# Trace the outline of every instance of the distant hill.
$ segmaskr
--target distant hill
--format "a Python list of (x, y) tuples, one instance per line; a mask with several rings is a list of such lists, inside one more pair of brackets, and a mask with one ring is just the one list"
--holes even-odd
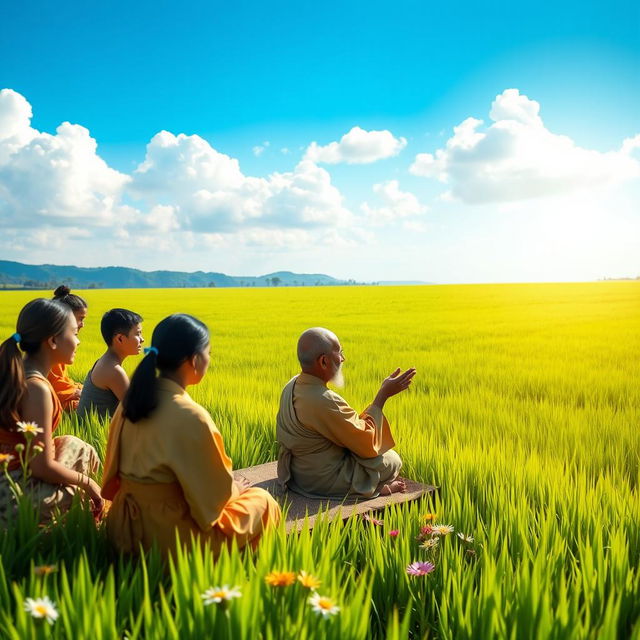
[(0, 288), (28, 288), (33, 289), (52, 288), (62, 283), (81, 289), (98, 288), (159, 288), (182, 287), (242, 287), (291, 286), (319, 286), (364, 284), (349, 280), (340, 280), (324, 274), (300, 274), (284, 271), (257, 276), (243, 276), (237, 277), (215, 272), (144, 271), (125, 267), (111, 267), (85, 268), (68, 265), (30, 265), (17, 262), (0, 260)]

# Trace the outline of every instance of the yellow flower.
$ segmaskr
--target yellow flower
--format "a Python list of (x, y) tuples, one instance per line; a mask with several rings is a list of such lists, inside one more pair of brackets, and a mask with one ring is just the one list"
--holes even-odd
[(289, 586), (295, 583), (296, 578), (295, 573), (291, 572), (285, 572), (273, 571), (265, 576), (265, 582), (269, 585), (275, 587), (280, 587)]
[(428, 513), (424, 515), (423, 514), (422, 519), (425, 521), (429, 522), (434, 521), (437, 517), (438, 514), (436, 513)]
[(5, 464), (9, 464), (14, 458), (14, 456), (10, 454), (0, 453), (0, 465)]
[(57, 565), (43, 565), (34, 567), (33, 571), (36, 576), (44, 576), (49, 575), (57, 571)]
[(454, 531), (454, 527), (450, 525), (437, 524), (432, 526), (432, 534), (440, 536), (446, 536)]
[(17, 427), (19, 432), (25, 433), (25, 434), (34, 436), (38, 434), (43, 432), (43, 429), (38, 427), (37, 423), (33, 422), (17, 422)]
[(301, 570), (297, 578), (303, 587), (313, 590), (317, 589), (320, 586), (321, 582), (319, 579), (303, 570)]
[(332, 599), (315, 593), (309, 598), (309, 602), (315, 612), (320, 614), (324, 617), (326, 617), (337, 614), (340, 609)]

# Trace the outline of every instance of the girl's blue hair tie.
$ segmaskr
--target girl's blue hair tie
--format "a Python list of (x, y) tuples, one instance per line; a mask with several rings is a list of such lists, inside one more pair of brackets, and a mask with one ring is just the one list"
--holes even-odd
[(150, 347), (146, 347), (144, 348), (144, 352), (145, 354), (154, 353), (157, 357), (158, 353), (159, 353), (157, 348), (152, 346)]
[(20, 334), (16, 332), (10, 337), (15, 340), (16, 343), (20, 343), (22, 339), (22, 338)]

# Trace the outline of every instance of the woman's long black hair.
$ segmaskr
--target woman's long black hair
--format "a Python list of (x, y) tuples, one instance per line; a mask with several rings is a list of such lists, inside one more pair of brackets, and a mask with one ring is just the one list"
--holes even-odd
[(71, 312), (70, 307), (58, 301), (39, 298), (27, 303), (21, 311), (17, 320), (15, 337), (9, 337), (0, 344), (0, 428), (13, 429), (20, 418), (18, 410), (27, 390), (26, 378), (22, 355), (20, 349), (27, 354), (35, 354), (47, 338), (61, 334), (66, 329)]
[(156, 380), (156, 368), (162, 373), (175, 371), (187, 360), (205, 349), (209, 342), (209, 331), (205, 324), (196, 318), (186, 314), (173, 314), (160, 322), (154, 329), (151, 341), (151, 346), (133, 374), (129, 388), (123, 401), (123, 416), (134, 423), (149, 416), (158, 404)]

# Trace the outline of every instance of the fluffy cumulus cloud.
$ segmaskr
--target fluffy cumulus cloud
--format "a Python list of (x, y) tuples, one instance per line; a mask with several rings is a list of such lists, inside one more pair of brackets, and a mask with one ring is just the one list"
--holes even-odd
[(85, 127), (67, 122), (60, 125), (54, 134), (38, 131), (31, 126), (32, 110), (27, 100), (15, 91), (7, 89), (0, 92), (0, 223), (5, 231), (3, 246), (14, 245), (19, 236), (30, 247), (60, 248), (68, 241), (97, 237), (123, 249), (152, 247), (163, 252), (182, 247), (206, 250), (234, 242), (241, 246), (298, 246), (308, 239), (326, 239), (322, 227), (352, 228), (356, 221), (327, 170), (304, 158), (291, 171), (274, 173), (266, 177), (247, 176), (242, 172), (238, 160), (218, 151), (201, 137), (161, 131), (150, 140), (143, 160), (130, 175), (113, 170), (98, 154), (97, 144)]
[(39, 134), (30, 126), (32, 115), (32, 107), (23, 96), (11, 89), (2, 89), (0, 93), (0, 165), (7, 163), (11, 155)]
[(84, 127), (66, 122), (58, 127), (54, 136), (31, 128), (31, 107), (22, 96), (11, 90), (5, 89), (0, 92), (0, 220), (4, 223), (10, 220), (13, 226), (28, 227), (37, 224), (62, 226), (119, 224), (135, 218), (136, 212), (120, 203), (121, 193), (131, 178), (109, 167), (97, 154), (97, 144)]
[(302, 160), (291, 172), (271, 174), (268, 182), (270, 194), (263, 207), (264, 217), (272, 223), (282, 226), (348, 226), (353, 220), (352, 214), (343, 204), (343, 195), (332, 183), (330, 173), (308, 160)]
[(148, 145), (145, 159), (135, 171), (129, 192), (148, 206), (172, 206), (180, 228), (206, 232), (230, 232), (247, 226), (288, 228), (327, 225), (345, 226), (352, 221), (352, 214), (343, 204), (343, 196), (333, 184), (329, 173), (311, 161), (303, 160), (291, 172), (274, 173), (267, 178), (248, 177), (241, 172), (238, 161), (217, 151), (206, 141), (199, 136), (175, 135), (165, 131), (157, 134)]
[(516, 201), (540, 197), (566, 194), (622, 181), (640, 176), (640, 164), (634, 155), (640, 145), (640, 136), (625, 141), (620, 149), (604, 153), (579, 147), (571, 138), (551, 132), (545, 126), (540, 115), (540, 105), (515, 89), (507, 89), (494, 100), (489, 114), (492, 124), (485, 128), (481, 120), (470, 117), (454, 128), (454, 133), (443, 148), (431, 153), (418, 153), (409, 171), (415, 175), (438, 179), (450, 187), (444, 198), (459, 200), (469, 204)]
[(427, 211), (427, 207), (419, 202), (418, 198), (414, 194), (400, 190), (399, 183), (396, 179), (373, 185), (373, 191), (382, 202), (382, 206), (372, 207), (366, 201), (361, 208), (363, 213), (370, 222), (375, 225), (382, 225), (394, 223), (401, 221), (409, 226), (410, 230), (424, 230), (424, 226), (418, 220), (407, 220), (424, 215)]
[(375, 131), (367, 131), (355, 125), (339, 142), (334, 141), (324, 146), (320, 146), (314, 141), (307, 149), (304, 158), (315, 163), (336, 164), (340, 163), (357, 164), (364, 164), (395, 156), (406, 146), (407, 142), (405, 138), (396, 138), (389, 130)]

